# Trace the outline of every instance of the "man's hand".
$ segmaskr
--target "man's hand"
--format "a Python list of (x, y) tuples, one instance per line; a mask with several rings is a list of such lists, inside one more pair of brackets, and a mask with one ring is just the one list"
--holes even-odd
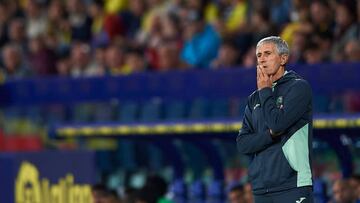
[(264, 88), (269, 87), (271, 88), (272, 86), (272, 78), (271, 78), (272, 76), (269, 77), (264, 71), (262, 67), (259, 64), (257, 67), (257, 84), (258, 90), (260, 90)]

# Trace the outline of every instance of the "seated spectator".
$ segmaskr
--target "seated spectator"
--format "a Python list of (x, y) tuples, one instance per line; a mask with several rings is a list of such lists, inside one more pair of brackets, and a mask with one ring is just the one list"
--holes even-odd
[(31, 75), (32, 73), (29, 68), (26, 64), (22, 55), (21, 50), (17, 45), (12, 44), (8, 44), (3, 48), (2, 53), (2, 58), (3, 66), (0, 70), (1, 71), (3, 76), (8, 79), (19, 79), (27, 77)]
[(41, 76), (48, 75), (52, 75), (56, 73), (55, 66), (56, 61), (55, 57), (55, 53), (44, 44), (44, 39), (39, 36), (31, 39), (30, 38), (29, 45), (29, 56), (28, 54), (29, 65), (34, 74)]
[(218, 69), (219, 68), (228, 68), (233, 67), (239, 64), (239, 51), (235, 45), (233, 41), (229, 40), (224, 42), (223, 42), (220, 47), (217, 58), (211, 63), (211, 67)]
[(89, 45), (85, 43), (77, 43), (75, 44), (74, 44), (71, 50), (71, 66), (70, 73), (72, 77), (74, 77), (95, 76), (99, 74), (99, 71), (96, 69), (100, 67), (94, 65), (91, 60), (91, 49)]
[(309, 42), (306, 46), (304, 50), (304, 55), (305, 63), (310, 64), (316, 64), (324, 62), (324, 54), (321, 49), (319, 45), (317, 43), (313, 42)]
[(130, 73), (132, 71), (127, 67), (125, 65), (125, 52), (123, 47), (116, 45), (109, 45), (111, 46), (107, 47), (105, 55), (106, 63), (107, 68), (111, 75), (125, 75)]
[(360, 62), (360, 40), (353, 39), (353, 40), (348, 41), (345, 46), (344, 53), (345, 55), (345, 59), (343, 60), (350, 62)]
[(178, 46), (176, 41), (168, 41), (170, 42), (165, 42), (161, 43), (157, 49), (158, 57), (158, 66), (157, 70), (160, 71), (167, 71), (171, 70), (182, 69), (183, 65), (180, 60), (179, 56), (180, 50)]
[(130, 73), (135, 73), (144, 72), (147, 68), (147, 62), (144, 55), (143, 51), (139, 49), (130, 49), (126, 52), (125, 59), (125, 65), (130, 71)]

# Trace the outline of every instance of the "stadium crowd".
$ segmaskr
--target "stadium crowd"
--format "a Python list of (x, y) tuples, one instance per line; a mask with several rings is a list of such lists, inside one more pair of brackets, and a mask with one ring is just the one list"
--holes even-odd
[(291, 46), (291, 63), (303, 63), (308, 64), (347, 61), (360, 61), (360, 1), (352, 0), (274, 0), (268, 1), (254, 0), (146, 0), (3, 0), (0, 3), (0, 45), (1, 49), (0, 72), (1, 81), (8, 78), (21, 78), (33, 76), (56, 75), (78, 77), (110, 75), (125, 75), (137, 72), (152, 71), (164, 71), (194, 68), (202, 69), (233, 68), (237, 67), (248, 68), (255, 67), (255, 43), (261, 38), (271, 35), (281, 35)]

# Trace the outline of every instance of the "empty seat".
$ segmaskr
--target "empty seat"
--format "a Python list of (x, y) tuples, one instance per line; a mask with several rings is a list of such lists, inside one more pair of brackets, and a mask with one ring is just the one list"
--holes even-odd
[(119, 111), (120, 111), (118, 115), (118, 120), (122, 122), (133, 122), (137, 120), (138, 116), (139, 105), (137, 103), (133, 102), (127, 102), (121, 105), (120, 104)]
[(140, 113), (139, 120), (142, 121), (146, 122), (159, 121), (161, 118), (161, 107), (162, 103), (161, 100), (155, 99), (153, 100), (152, 100), (143, 104)]
[(164, 108), (165, 108), (164, 113), (164, 118), (167, 120), (177, 120), (184, 119), (186, 114), (186, 106), (185, 102), (181, 101), (172, 101), (168, 103), (167, 103)]
[(208, 117), (209, 113), (209, 103), (206, 99), (198, 98), (193, 101), (190, 107), (189, 112), (188, 118), (191, 119), (204, 119)]

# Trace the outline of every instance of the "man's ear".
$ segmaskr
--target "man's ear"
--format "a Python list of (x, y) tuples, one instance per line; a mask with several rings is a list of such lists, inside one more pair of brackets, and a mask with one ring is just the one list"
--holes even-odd
[(282, 54), (280, 57), (281, 62), (280, 60), (280, 62), (283, 67), (288, 61), (289, 57), (290, 56), (286, 54)]

